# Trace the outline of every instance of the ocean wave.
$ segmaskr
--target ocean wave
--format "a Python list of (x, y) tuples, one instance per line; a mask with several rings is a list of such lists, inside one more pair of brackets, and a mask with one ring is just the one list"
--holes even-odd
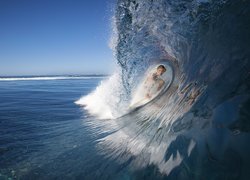
[[(250, 38), (249, 31), (250, 4), (245, 1), (221, 0), (203, 1), (192, 0), (188, 1), (161, 0), (157, 1), (129, 0), (118, 0), (115, 16), (115, 43), (115, 53), (119, 68), (115, 73), (117, 77), (102, 83), (94, 92), (80, 99), (85, 99), (84, 104), (89, 112), (94, 112), (93, 115), (104, 115), (107, 108), (109, 117), (114, 117), (110, 120), (117, 124), (117, 130), (111, 129), (112, 134), (100, 140), (100, 151), (122, 163), (126, 163), (128, 159), (132, 159), (130, 163), (134, 168), (145, 168), (152, 164), (158, 167), (160, 172), (166, 175), (171, 179), (205, 179), (232, 177), (240, 177), (249, 178), (245, 169), (250, 166), (249, 162), (250, 156), (243, 149), (250, 150), (247, 139), (249, 139), (249, 124), (246, 120), (249, 116), (250, 84), (249, 74), (250, 62)], [(151, 101), (131, 111), (124, 111), (128, 107), (135, 91), (150, 67), (158, 65), (160, 60), (169, 64), (173, 72), (173, 83), (164, 91)], [(97, 99), (99, 100), (93, 106), (92, 102)], [(94, 119), (91, 124), (96, 124)]]

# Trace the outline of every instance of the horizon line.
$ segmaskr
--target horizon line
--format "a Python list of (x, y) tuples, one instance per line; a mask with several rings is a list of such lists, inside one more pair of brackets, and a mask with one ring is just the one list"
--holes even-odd
[(61, 76), (109, 76), (112, 74), (100, 73), (89, 73), (87, 74), (49, 74), (45, 75), (47, 74), (37, 75), (39, 74), (33, 75), (35, 74), (31, 75), (33, 74), (27, 75), (29, 74), (25, 75), (0, 75), (0, 78), (13, 77), (46, 77)]

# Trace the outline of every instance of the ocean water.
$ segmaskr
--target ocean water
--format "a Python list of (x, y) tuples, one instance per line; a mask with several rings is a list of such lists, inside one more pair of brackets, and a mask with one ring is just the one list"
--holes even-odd
[[(250, 180), (250, 132), (250, 48), (250, 2), (243, 0), (152, 0), (148, 1), (142, 0), (117, 0), (113, 21), (114, 33), (111, 40), (118, 68), (110, 78), (99, 85), (94, 91), (78, 100), (76, 104), (83, 105), (89, 113), (103, 119), (111, 119), (107, 121), (93, 121), (88, 125), (100, 128), (97, 132), (105, 131), (111, 133), (97, 141), (98, 147), (102, 148), (104, 155), (123, 165), (129, 164), (129, 168), (140, 170), (142, 174), (146, 173), (153, 174), (152, 179), (157, 177), (153, 172), (160, 173), (162, 178), (171, 179), (186, 179), (190, 180), (211, 179), (221, 180), (232, 179)], [(152, 100), (132, 110), (128, 109), (140, 84), (150, 69), (155, 68), (160, 64), (164, 64), (171, 73), (169, 85)]]
[(15, 79), (0, 81), (0, 175), (0, 179), (94, 179), (102, 176), (107, 178), (113, 173), (103, 172), (100, 170), (108, 169), (105, 165), (105, 160), (98, 152), (95, 146), (98, 138), (104, 136), (105, 132), (96, 134), (85, 125), (90, 121), (91, 117), (79, 106), (73, 103), (78, 99), (94, 90), (101, 80), (107, 77), (88, 77), (86, 78), (73, 79), (63, 78), (52, 78), (35, 80), (19, 79)]
[[(118, 67), (110, 77), (103, 78), (56, 77), (27, 77), (26, 82), (21, 78), (2, 78), (0, 91), (1, 95), (1, 117), (0, 155), (1, 178), (32, 179), (142, 179), (229, 180), (250, 180), (250, 132), (250, 32), (250, 2), (243, 0), (156, 0), (147, 1), (141, 0), (117, 0), (113, 21), (114, 32), (111, 41)], [(152, 100), (135, 108), (129, 108), (140, 84), (150, 70), (156, 68), (159, 64), (164, 64), (168, 70), (168, 85)]]

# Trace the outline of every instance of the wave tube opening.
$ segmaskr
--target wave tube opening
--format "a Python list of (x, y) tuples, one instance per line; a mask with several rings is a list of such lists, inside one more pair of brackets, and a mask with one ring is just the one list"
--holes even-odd
[[(146, 71), (143, 76), (141, 82), (138, 82), (138, 84), (132, 93), (132, 99), (129, 107), (130, 109), (137, 108), (144, 105), (153, 100), (158, 96), (165, 93), (173, 82), (173, 78), (174, 74), (172, 67), (167, 62), (167, 60), (160, 60), (162, 61), (158, 63), (150, 66)], [(155, 80), (153, 76), (157, 73), (157, 68), (159, 67), (162, 66), (166, 68), (166, 71), (161, 75), (156, 79)], [(146, 96), (148, 95), (149, 97)]]

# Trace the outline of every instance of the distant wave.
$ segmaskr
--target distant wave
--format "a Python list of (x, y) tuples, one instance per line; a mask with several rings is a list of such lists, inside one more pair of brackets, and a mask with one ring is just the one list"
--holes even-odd
[(103, 75), (101, 76), (44, 76), (28, 77), (0, 77), (0, 81), (20, 81), (37, 80), (59, 80), (76, 79), (89, 79), (100, 78), (104, 78), (105, 76)]

